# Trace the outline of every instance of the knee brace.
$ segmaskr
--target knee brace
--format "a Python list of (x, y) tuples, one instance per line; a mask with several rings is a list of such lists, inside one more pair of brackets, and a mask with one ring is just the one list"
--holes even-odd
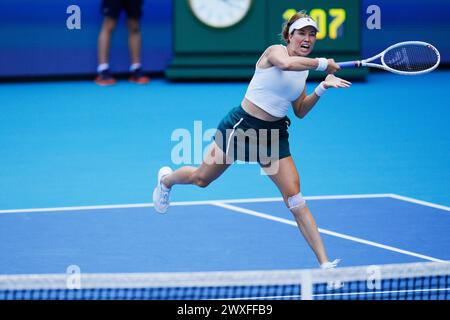
[(301, 192), (289, 198), (288, 197), (288, 201), (289, 209), (299, 208), (301, 209), (305, 207), (306, 207), (306, 202), (303, 197)]

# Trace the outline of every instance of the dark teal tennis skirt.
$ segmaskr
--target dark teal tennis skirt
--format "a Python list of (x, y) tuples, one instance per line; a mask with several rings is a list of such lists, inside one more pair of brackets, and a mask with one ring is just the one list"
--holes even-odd
[(291, 121), (287, 116), (277, 121), (266, 121), (256, 118), (249, 114), (240, 106), (234, 108), (223, 118), (219, 124), (214, 138), (216, 143), (233, 161), (238, 160), (248, 162), (258, 162), (264, 164), (269, 163), (274, 160), (282, 159), (291, 155), (288, 141), (289, 135), (288, 131)]

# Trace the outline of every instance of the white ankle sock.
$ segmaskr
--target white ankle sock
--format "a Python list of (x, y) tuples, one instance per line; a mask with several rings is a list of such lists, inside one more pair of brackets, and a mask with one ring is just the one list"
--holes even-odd
[(97, 68), (97, 72), (99, 73), (105, 70), (109, 69), (109, 64), (107, 63), (101, 63), (103, 64), (99, 64)]
[(141, 64), (139, 63), (133, 63), (130, 67), (130, 71), (132, 72), (136, 70), (137, 69), (141, 68)]

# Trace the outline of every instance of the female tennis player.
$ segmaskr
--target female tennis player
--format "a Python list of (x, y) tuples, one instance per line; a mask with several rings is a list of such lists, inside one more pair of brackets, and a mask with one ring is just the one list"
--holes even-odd
[[(169, 206), (169, 196), (172, 186), (179, 184), (192, 184), (204, 188), (219, 177), (235, 160), (250, 161), (256, 140), (256, 159), (280, 191), (286, 205), (292, 213), (302, 234), (314, 252), (321, 267), (327, 269), (336, 267), (339, 260), (329, 261), (315, 221), (300, 191), (300, 179), (289, 149), (288, 132), (290, 120), (286, 115), (291, 106), (297, 118), (304, 118), (329, 88), (348, 88), (352, 83), (332, 75), (340, 69), (333, 59), (319, 58), (306, 58), (312, 51), (316, 41), (316, 34), (319, 30), (315, 21), (303, 11), (295, 14), (283, 25), (282, 36), (287, 45), (273, 45), (267, 48), (256, 64), (255, 72), (240, 106), (233, 109), (223, 118), (218, 127), (214, 142), (210, 146), (202, 164), (198, 167), (184, 166), (173, 172), (169, 167), (164, 167), (159, 170), (157, 184), (153, 194), (154, 207), (158, 213), (165, 213)], [(325, 71), (329, 74), (315, 89), (313, 93), (307, 96), (305, 86), (309, 70)], [(249, 132), (257, 132), (255, 140)], [(244, 153), (235, 152), (244, 148)], [(244, 135), (244, 139), (239, 139), (239, 135)], [(262, 159), (264, 154), (271, 155)], [(263, 148), (266, 153), (262, 153)]]

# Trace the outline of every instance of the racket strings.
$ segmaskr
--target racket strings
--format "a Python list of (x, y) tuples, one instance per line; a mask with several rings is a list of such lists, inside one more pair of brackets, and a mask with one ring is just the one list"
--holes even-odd
[(395, 70), (406, 72), (415, 72), (427, 70), (432, 68), (438, 63), (439, 59), (438, 55), (435, 51), (431, 46), (418, 45), (412, 44), (411, 44), (393, 48), (385, 53), (384, 57), (384, 61), (387, 66)]

